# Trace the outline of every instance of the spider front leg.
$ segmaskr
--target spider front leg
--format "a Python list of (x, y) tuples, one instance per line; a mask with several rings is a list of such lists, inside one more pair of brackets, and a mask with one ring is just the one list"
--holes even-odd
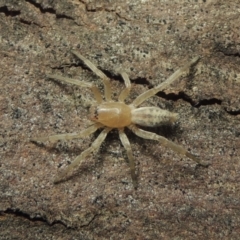
[(76, 85), (82, 87), (92, 88), (91, 89), (97, 102), (100, 103), (102, 102), (102, 97), (100, 92), (98, 88), (94, 85), (93, 84), (78, 80), (79, 79), (74, 79), (66, 77), (63, 77), (59, 75), (49, 74), (46, 75), (46, 76), (51, 79), (60, 80), (60, 81)]
[(110, 81), (108, 77), (99, 69), (90, 61), (86, 58), (77, 52), (76, 51), (72, 51), (73, 54), (83, 61), (84, 64), (90, 69), (99, 77), (100, 77), (104, 85), (105, 95), (105, 100), (107, 101), (111, 101), (111, 90)]
[(62, 172), (58, 175), (54, 181), (54, 183), (58, 183), (69, 177), (69, 173), (73, 173), (71, 172), (80, 165), (83, 159), (84, 159), (91, 153), (97, 151), (102, 143), (105, 139), (108, 133), (111, 129), (112, 128), (105, 128), (95, 140), (89, 148), (82, 152), (79, 156), (75, 158), (71, 164)]
[(119, 129), (119, 136), (122, 143), (127, 153), (128, 159), (129, 159), (129, 163), (131, 174), (132, 179), (134, 188), (136, 189), (137, 187), (137, 176), (135, 172), (136, 171), (134, 158), (133, 157), (132, 151), (129, 140), (128, 139), (126, 135), (123, 130), (124, 129)]
[(189, 152), (184, 148), (182, 146), (178, 145), (171, 141), (161, 136), (151, 132), (145, 131), (141, 129), (140, 129), (134, 125), (130, 125), (128, 128), (130, 129), (138, 136), (145, 139), (155, 140), (158, 141), (163, 145), (170, 148), (177, 153), (184, 155), (199, 164), (205, 167), (206, 167), (210, 164), (203, 163), (195, 156)]
[(118, 99), (120, 102), (124, 102), (124, 101), (128, 96), (130, 92), (131, 88), (131, 83), (129, 78), (127, 74), (128, 73), (122, 72), (120, 73), (124, 81), (126, 87), (123, 89), (118, 98)]
[(40, 137), (36, 137), (31, 139), (31, 141), (36, 142), (44, 142), (46, 141), (55, 142), (59, 140), (69, 140), (86, 137), (93, 133), (103, 125), (100, 124), (93, 124), (93, 125), (84, 130), (79, 133), (72, 133), (60, 134), (48, 136)]

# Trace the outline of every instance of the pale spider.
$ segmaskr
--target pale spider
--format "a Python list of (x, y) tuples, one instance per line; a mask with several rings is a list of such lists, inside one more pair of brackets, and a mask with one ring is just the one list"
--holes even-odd
[(127, 127), (138, 136), (145, 139), (157, 140), (163, 145), (170, 148), (174, 151), (185, 156), (202, 165), (199, 159), (182, 147), (167, 139), (154, 133), (143, 130), (138, 127), (138, 125), (150, 127), (158, 126), (167, 123), (173, 123), (177, 118), (178, 114), (174, 113), (155, 107), (142, 107), (138, 108), (138, 106), (161, 90), (165, 89), (169, 85), (177, 79), (194, 64), (198, 61), (199, 57), (197, 57), (175, 72), (164, 82), (140, 95), (129, 105), (123, 103), (130, 93), (131, 85), (128, 75), (124, 72), (120, 72), (126, 87), (121, 92), (116, 103), (111, 97), (112, 93), (111, 92), (110, 81), (106, 75), (91, 62), (79, 53), (73, 51), (73, 54), (83, 61), (83, 63), (97, 75), (101, 78), (104, 85), (104, 101), (98, 88), (91, 83), (84, 82), (77, 79), (73, 79), (56, 75), (47, 75), (48, 78), (55, 79), (68, 83), (74, 84), (82, 87), (86, 87), (91, 89), (95, 97), (96, 102), (90, 107), (90, 115), (89, 117), (93, 124), (86, 129), (79, 133), (75, 133), (61, 134), (43, 137), (38, 137), (31, 140), (36, 141), (49, 141), (54, 142), (60, 140), (67, 140), (85, 137), (93, 133), (100, 128), (104, 128), (89, 148), (84, 151), (78, 156), (74, 160), (66, 169), (57, 176), (54, 182), (56, 183), (61, 181), (69, 175), (76, 167), (80, 165), (81, 161), (91, 153), (97, 151), (109, 132), (113, 129), (118, 129), (120, 139), (126, 151), (129, 161), (131, 176), (134, 188), (137, 188), (137, 175), (135, 171), (135, 164), (129, 140), (124, 132), (124, 128)]

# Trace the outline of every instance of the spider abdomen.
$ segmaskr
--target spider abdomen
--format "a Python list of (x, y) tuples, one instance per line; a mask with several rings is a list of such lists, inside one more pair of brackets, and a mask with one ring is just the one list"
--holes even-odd
[(127, 105), (121, 102), (106, 102), (91, 108), (90, 113), (90, 119), (93, 121), (98, 122), (108, 127), (115, 128), (120, 128), (125, 127), (131, 124), (131, 108)]
[(148, 127), (160, 126), (160, 125), (172, 123), (176, 121), (178, 115), (177, 113), (173, 113), (166, 110), (161, 109), (157, 107), (140, 107), (142, 108), (137, 108), (132, 110), (132, 115), (131, 122), (142, 126), (150, 126)]

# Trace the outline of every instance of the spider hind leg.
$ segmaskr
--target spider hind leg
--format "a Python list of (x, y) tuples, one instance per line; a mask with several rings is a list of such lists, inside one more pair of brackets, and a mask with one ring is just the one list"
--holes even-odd
[(138, 127), (134, 125), (130, 125), (129, 128), (130, 129), (138, 136), (142, 138), (147, 139), (159, 141), (162, 145), (170, 148), (175, 152), (179, 154), (183, 155), (191, 159), (197, 163), (205, 167), (207, 167), (209, 164), (203, 162), (195, 156), (186, 150), (186, 149), (179, 145), (171, 141), (164, 137), (151, 132), (146, 131), (138, 128)]

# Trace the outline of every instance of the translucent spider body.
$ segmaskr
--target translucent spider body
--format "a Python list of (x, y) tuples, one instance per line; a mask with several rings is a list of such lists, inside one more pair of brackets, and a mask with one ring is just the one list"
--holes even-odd
[(158, 141), (163, 145), (182, 155), (186, 156), (198, 163), (202, 164), (195, 156), (179, 145), (157, 134), (140, 129), (137, 125), (152, 127), (161, 125), (167, 123), (173, 123), (177, 118), (177, 114), (155, 107), (142, 107), (138, 108), (138, 106), (161, 90), (165, 89), (169, 85), (177, 79), (194, 64), (200, 59), (197, 57), (171, 75), (166, 81), (140, 95), (129, 105), (124, 103), (130, 92), (131, 84), (127, 74), (124, 72), (120, 72), (126, 87), (121, 93), (118, 98), (118, 102), (114, 102), (111, 97), (111, 92), (110, 81), (104, 73), (98, 69), (95, 65), (80, 54), (76, 52), (72, 52), (76, 56), (98, 76), (101, 78), (104, 85), (104, 101), (99, 90), (93, 84), (57, 75), (46, 75), (50, 78), (77, 85), (81, 87), (87, 87), (91, 89), (95, 97), (96, 102), (92, 106), (90, 110), (90, 119), (93, 123), (91, 126), (79, 133), (62, 134), (43, 137), (38, 137), (31, 140), (36, 141), (49, 141), (54, 142), (60, 140), (66, 140), (85, 137), (93, 133), (99, 128), (103, 128), (102, 131), (89, 148), (84, 151), (78, 156), (74, 160), (67, 168), (58, 175), (54, 182), (57, 183), (68, 177), (71, 172), (80, 165), (81, 161), (91, 153), (97, 151), (109, 132), (113, 129), (118, 129), (120, 139), (123, 145), (126, 150), (129, 161), (131, 175), (134, 187), (137, 188), (137, 175), (135, 171), (135, 164), (129, 140), (124, 132), (124, 128), (126, 127), (133, 131), (136, 135), (145, 139), (149, 139)]

